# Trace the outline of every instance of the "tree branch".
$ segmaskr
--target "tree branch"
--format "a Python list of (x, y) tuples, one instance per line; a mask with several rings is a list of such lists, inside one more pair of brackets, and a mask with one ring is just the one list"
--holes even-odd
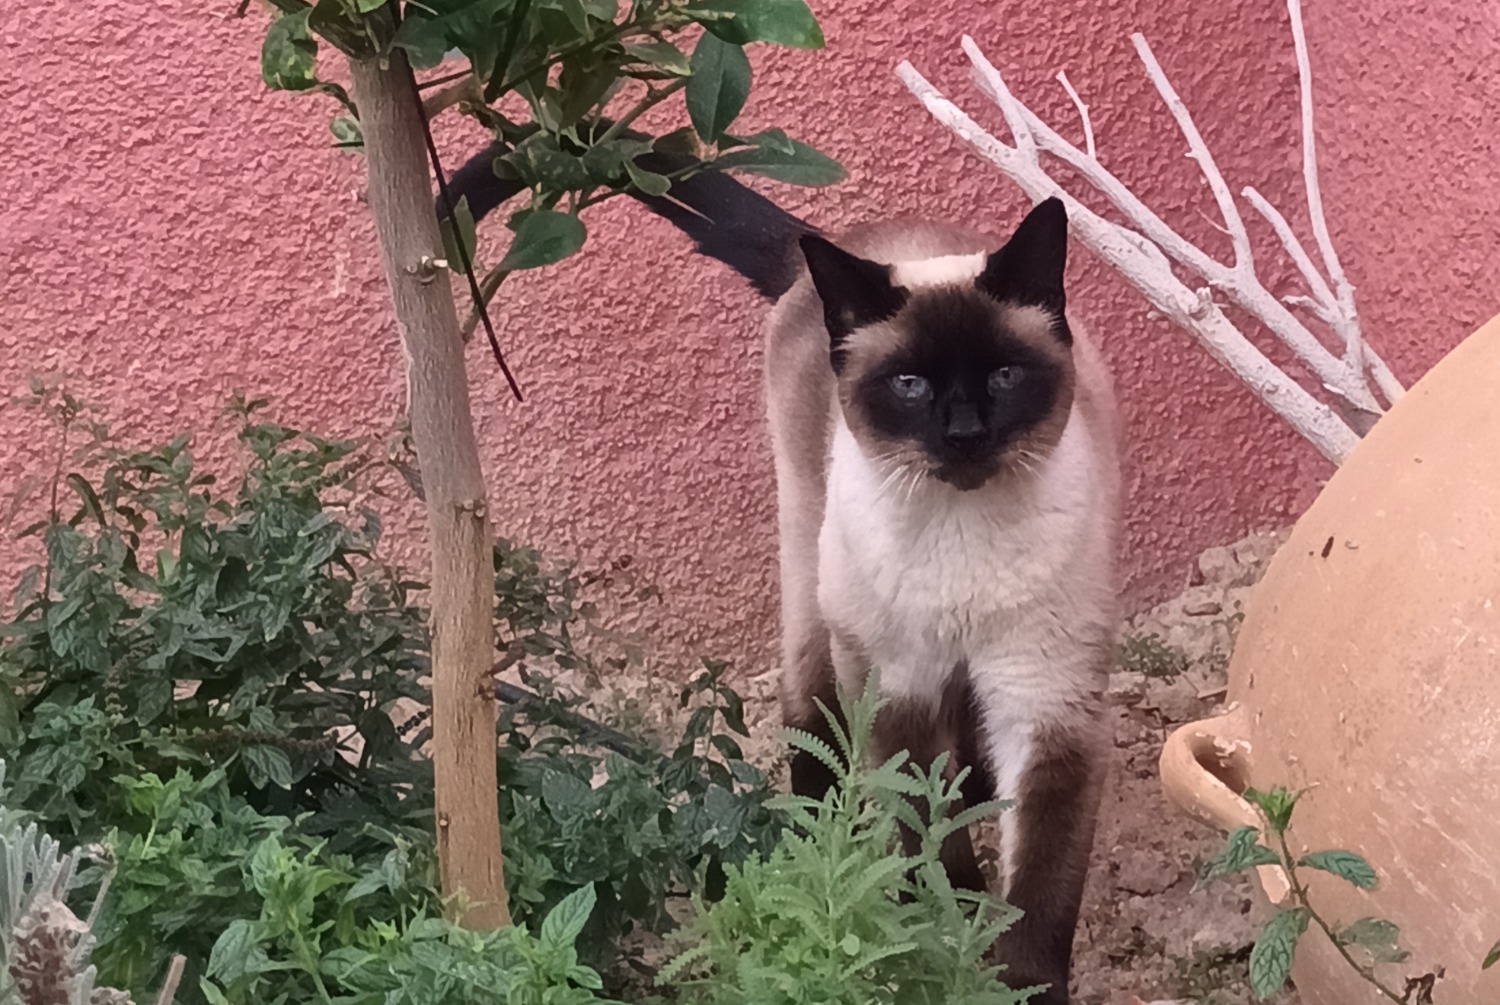
[[(1232, 245), (1233, 261), (1225, 266), (1179, 235), (1101, 164), (1095, 150), (1088, 108), (1062, 72), (1057, 77), (1083, 118), (1085, 150), (1064, 139), (1011, 93), (999, 72), (967, 36), (961, 40), (977, 85), (1001, 110), (1011, 134), (1012, 147), (997, 140), (934, 89), (906, 62), (896, 72), (932, 115), (994, 163), (1034, 200), (1060, 194), (1067, 205), (1075, 234), (1130, 280), (1152, 303), (1196, 337), (1212, 355), (1337, 464), (1384, 409), (1374, 390), (1389, 404), (1401, 394), (1400, 384), (1360, 335), (1351, 289), (1333, 254), (1317, 190), (1311, 119), (1310, 75), (1302, 32), (1299, 0), (1288, 0), (1302, 73), (1304, 164), (1316, 229), (1331, 281), (1324, 279), (1282, 215), (1251, 187), (1242, 195), (1270, 225), (1307, 282), (1311, 297), (1279, 300), (1257, 278), (1249, 233), (1232, 193), (1186, 107), (1142, 35), (1131, 39), (1150, 79), (1167, 106), (1210, 187)], [(1233, 303), (1255, 316), (1308, 367), (1322, 391), (1331, 395), (1342, 417), (1273, 365), (1225, 316), (1212, 299), (1211, 290), (1221, 290)], [(1063, 193), (1041, 162), (1043, 152), (1066, 163), (1125, 216), (1129, 228), (1106, 221)], [(1287, 306), (1305, 306), (1339, 338), (1340, 353), (1331, 352)], [(1175, 276), (1170, 261), (1196, 273), (1208, 286), (1193, 290)]]
[(398, 48), (378, 58), (350, 59), (351, 77), (361, 110), (368, 175), (368, 200), (396, 319), (407, 358), (411, 432), (422, 472), (431, 552), (431, 660), (437, 849), (444, 891), (468, 927), (491, 930), (509, 924), (499, 829), (495, 749), (496, 712), (489, 675), (493, 645), (493, 546), (455, 306), (446, 274), (434, 266), (442, 245), (432, 197), (421, 104), (406, 57)]
[[(903, 62), (896, 71), (907, 87), (939, 122), (968, 142), (1018, 184), (1034, 203), (1053, 196), (1061, 198), (1067, 208), (1071, 230), (1082, 242), (1122, 274), (1163, 314), (1197, 337), (1209, 355), (1236, 375), (1259, 399), (1298, 430), (1330, 461), (1340, 464), (1359, 438), (1337, 415), (1274, 365), (1231, 324), (1205, 289), (1193, 291), (1174, 275), (1161, 253), (1144, 251), (1148, 238), (1102, 218), (1059, 187), (1040, 166), (1031, 128), (1050, 143), (1049, 129), (1024, 110), (996, 76), (996, 99), (1015, 135), (1015, 148), (1001, 143), (938, 92), (908, 63)], [(1138, 206), (1144, 222), (1155, 224), (1183, 257), (1207, 259), (1201, 252), (1181, 240), (1094, 161), (1090, 179), (1098, 188), (1118, 187), (1123, 200)]]

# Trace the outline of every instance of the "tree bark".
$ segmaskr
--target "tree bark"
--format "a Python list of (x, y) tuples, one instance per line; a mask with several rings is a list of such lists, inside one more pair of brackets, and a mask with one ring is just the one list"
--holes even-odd
[(368, 198), (407, 361), (411, 429), (426, 495), (431, 552), (431, 633), (436, 835), (443, 890), (466, 928), (489, 930), (510, 924), (499, 830), (495, 732), (496, 710), (489, 677), (493, 654), (493, 554), (485, 491), (471, 412), (462, 341), (448, 274), (432, 264), (444, 254), (435, 215), (420, 107), (405, 54), (397, 49), (380, 59), (351, 60), (353, 90), (360, 112), (368, 174)]

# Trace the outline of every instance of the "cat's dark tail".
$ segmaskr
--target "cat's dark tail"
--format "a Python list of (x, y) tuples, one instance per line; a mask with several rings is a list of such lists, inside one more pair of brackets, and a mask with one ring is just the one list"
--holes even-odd
[[(728, 265), (765, 297), (776, 300), (790, 288), (799, 273), (798, 239), (818, 230), (781, 209), (777, 205), (723, 172), (707, 171), (673, 182), (669, 194), (661, 198), (632, 192), (632, 197), (691, 237), (700, 253)], [(524, 186), (518, 181), (496, 177), (492, 164), (502, 150), (494, 144), (469, 160), (448, 180), (453, 199), (466, 197), (471, 215), (478, 221), (521, 191)], [(652, 151), (636, 159), (638, 167), (665, 175), (692, 163), (687, 156)], [(439, 217), (445, 215), (439, 201)]]

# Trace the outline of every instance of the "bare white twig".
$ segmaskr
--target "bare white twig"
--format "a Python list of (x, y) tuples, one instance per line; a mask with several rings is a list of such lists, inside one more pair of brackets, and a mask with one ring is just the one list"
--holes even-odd
[(1131, 40), (1151, 80), (1188, 143), (1190, 157), (1197, 162), (1209, 186), (1231, 239), (1234, 258), (1231, 270), (1236, 273), (1253, 276), (1254, 263), (1249, 237), (1231, 192), (1185, 105), (1170, 83), (1143, 35), (1135, 32)]
[[(1164, 315), (1196, 335), (1213, 359), (1230, 370), (1264, 402), (1302, 433), (1328, 460), (1339, 464), (1359, 439), (1334, 411), (1292, 380), (1243, 337), (1213, 301), (1209, 289), (1191, 290), (1176, 277), (1159, 249), (1144, 236), (1100, 217), (1060, 188), (1041, 167), (1034, 148), (1030, 154), (1000, 142), (939, 93), (907, 62), (896, 68), (901, 80), (938, 121), (969, 143), (1016, 182), (1034, 203), (1055, 195), (1065, 203), (1072, 231), (1082, 242), (1122, 274)], [(1022, 115), (1021, 107), (1011, 100), (998, 100), (1008, 117)], [(1001, 99), (1008, 99), (1009, 91), (1001, 91)]]
[(1085, 137), (1085, 148), (1087, 156), (1092, 159), (1096, 159), (1095, 141), (1088, 109), (1081, 97), (1070, 81), (1065, 70), (1057, 72), (1056, 78), (1069, 96), (1079, 113)]
[[(1324, 279), (1283, 215), (1251, 187), (1241, 194), (1271, 226), (1306, 282), (1311, 296), (1276, 299), (1257, 278), (1249, 234), (1232, 193), (1185, 106), (1142, 36), (1131, 36), (1146, 70), (1182, 133), (1213, 194), (1233, 250), (1233, 262), (1225, 266), (1175, 232), (1098, 161), (1087, 107), (1063, 72), (1057, 76), (1084, 120), (1085, 150), (1078, 150), (1011, 94), (1000, 73), (966, 35), (962, 40), (977, 85), (1000, 109), (1011, 132), (1013, 147), (998, 141), (933, 88), (906, 62), (896, 71), (908, 88), (942, 124), (977, 148), (1036, 201), (1056, 194), (1064, 199), (1075, 235), (1128, 278), (1155, 306), (1196, 336), (1208, 351), (1337, 464), (1383, 409), (1370, 383), (1388, 403), (1401, 396), (1400, 384), (1360, 335), (1352, 288), (1336, 263), (1317, 192), (1310, 82), (1299, 0), (1288, 0), (1298, 51), (1302, 84), (1304, 164), (1315, 231), (1330, 279)], [(1213, 304), (1212, 290), (1222, 291), (1231, 301), (1263, 322), (1309, 368), (1318, 388), (1331, 395), (1342, 416), (1272, 364)], [(1131, 225), (1128, 229), (1105, 220), (1065, 194), (1040, 162), (1043, 152), (1065, 162), (1114, 205)], [(1305, 307), (1338, 337), (1341, 354), (1330, 352), (1287, 305)], [(1208, 284), (1193, 290), (1174, 275), (1169, 259), (1194, 272)]]

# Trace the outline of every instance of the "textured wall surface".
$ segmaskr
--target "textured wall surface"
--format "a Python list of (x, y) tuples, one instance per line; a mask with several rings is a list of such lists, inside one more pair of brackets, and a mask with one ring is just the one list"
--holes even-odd
[[(279, 416), (331, 433), (381, 435), (399, 410), (401, 363), (360, 193), (358, 161), (327, 149), (328, 101), (265, 92), (258, 82), (256, 27), (229, 19), (232, 2), (187, 5), (181, 12), (147, 0), (121, 0), (105, 6), (74, 5), (40, 17), (12, 3), (0, 15), (6, 197), (0, 209), (0, 388), (20, 390), (29, 374), (63, 372), (133, 440), (194, 428), (203, 453), (222, 454), (228, 435), (219, 410), (232, 388), (275, 396)], [(758, 327), (765, 306), (721, 267), (689, 257), (680, 236), (621, 199), (588, 218), (593, 237), (584, 257), (514, 281), (498, 320), (529, 401), (512, 403), (480, 340), (470, 350), (475, 404), (499, 526), (561, 555), (593, 559), (629, 553), (666, 596), (647, 620), (687, 646), (765, 665), (776, 621), (771, 471), (761, 427)], [(1130, 30), (1145, 31), (1235, 188), (1254, 183), (1305, 230), (1296, 124), (1295, 69), (1285, 10), (1265, 0), (1029, 4), (1018, 0), (841, 0), (816, 4), (831, 45), (824, 54), (754, 50), (757, 84), (750, 124), (783, 125), (843, 160), (853, 177), (839, 188), (810, 193), (769, 185), (764, 190), (820, 225), (836, 228), (893, 212), (953, 217), (1006, 233), (1023, 212), (1018, 190), (929, 120), (891, 73), (904, 57), (986, 122), (999, 121), (967, 83), (958, 37), (969, 31), (1032, 106), (1070, 135), (1079, 133), (1071, 106), (1052, 76), (1063, 67), (1091, 105), (1101, 156), (1165, 218), (1223, 254), (1210, 199), (1127, 41)], [(1409, 381), (1500, 306), (1500, 157), (1491, 125), (1500, 90), (1493, 48), (1500, 12), (1454, 0), (1412, 9), (1393, 0), (1351, 4), (1311, 0), (1307, 23), (1316, 68), (1327, 212), (1373, 340)], [(1137, 295), (1079, 255), (1073, 293), (1118, 371), (1129, 430), (1129, 566), (1138, 596), (1180, 584), (1192, 553), (1256, 526), (1283, 524), (1303, 508), (1328, 472), (1317, 456), (1225, 376), (1182, 333), (1148, 317)], [(31, 413), (0, 404), (2, 485), (22, 492), (45, 467), (55, 442)], [(409, 504), (387, 502), (401, 546), (418, 558), (423, 542)], [(1266, 273), (1278, 293), (1298, 292), (1295, 277), (1265, 243)], [(0, 565), (8, 573), (29, 553), (6, 535)], [(478, 142), (454, 139), (452, 166)]]

